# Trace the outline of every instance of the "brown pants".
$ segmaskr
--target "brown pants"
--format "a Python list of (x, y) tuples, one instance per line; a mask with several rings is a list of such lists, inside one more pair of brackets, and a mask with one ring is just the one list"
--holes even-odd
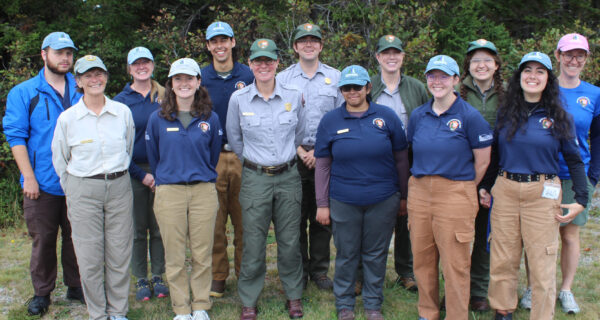
[[(177, 314), (189, 314), (193, 311), (210, 309), (212, 305), (209, 296), (211, 284), (211, 255), (213, 244), (213, 233), (218, 203), (215, 184), (206, 182), (193, 185), (161, 185), (157, 187), (154, 204), (154, 211), (156, 216), (165, 250), (166, 274), (169, 286), (173, 311)], [(186, 265), (186, 252), (188, 240), (191, 253), (191, 272), (189, 277)], [(194, 298), (190, 299), (190, 287)]]
[(67, 216), (66, 200), (64, 196), (57, 196), (41, 191), (38, 199), (34, 200), (24, 197), (23, 209), (27, 227), (32, 240), (32, 250), (30, 264), (30, 272), (35, 296), (47, 296), (54, 290), (57, 274), (57, 234), (60, 226), (62, 239), (61, 260), (63, 271), (64, 284), (69, 287), (81, 287), (78, 266), (71, 236), (71, 226)]
[[(532, 289), (532, 307), (529, 319), (543, 320), (553, 318), (556, 298), (556, 265), (558, 246), (559, 223), (555, 220), (554, 216), (561, 211), (560, 207), (561, 199), (554, 200), (541, 197), (544, 185), (545, 178), (537, 182), (522, 183), (509, 180), (503, 177), (498, 177), (492, 191), (494, 200), (491, 218), (492, 232), (490, 270), (489, 299), (491, 307), (498, 310), (515, 310), (518, 302), (517, 288), (518, 282), (518, 274), (522, 253), (524, 247), (529, 263), (530, 282)], [(554, 182), (560, 185), (560, 178), (553, 178)]]
[(229, 274), (229, 263), (227, 251), (228, 242), (227, 241), (226, 226), (228, 217), (230, 217), (234, 231), (234, 237), (233, 242), (235, 250), (234, 253), (234, 263), (235, 273), (239, 278), (243, 245), (242, 244), (243, 233), (241, 208), (239, 201), (239, 197), (241, 182), (241, 162), (233, 152), (222, 151), (216, 168), (217, 174), (216, 187), (218, 194), (219, 207), (216, 219), (214, 233), (214, 244), (212, 254), (212, 274), (213, 280), (226, 280)]
[(419, 316), (431, 320), (439, 320), (439, 272), (438, 265), (441, 257), (443, 274), (445, 279), (446, 319), (468, 319), (468, 308), (470, 293), (470, 255), (471, 243), (474, 238), (474, 223), (478, 208), (476, 187), (473, 181), (454, 181), (438, 176), (426, 176), (419, 178), (411, 177), (409, 181), (408, 202), (408, 218), (414, 265), (414, 272), (418, 285), (419, 292), (418, 308)]

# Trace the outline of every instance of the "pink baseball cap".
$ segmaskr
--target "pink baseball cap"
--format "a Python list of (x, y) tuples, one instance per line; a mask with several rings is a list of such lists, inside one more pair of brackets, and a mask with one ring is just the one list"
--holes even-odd
[(589, 46), (586, 37), (577, 33), (569, 33), (571, 34), (564, 35), (559, 41), (557, 46), (557, 50), (563, 52), (576, 49), (580, 49), (584, 50), (589, 53)]

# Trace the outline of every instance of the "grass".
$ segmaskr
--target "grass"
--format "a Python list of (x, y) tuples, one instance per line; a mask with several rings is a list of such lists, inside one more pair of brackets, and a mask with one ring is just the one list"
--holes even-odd
[[(20, 320), (40, 318), (26, 316), (26, 302), (33, 294), (28, 268), (31, 243), (24, 226), (15, 228), (0, 230), (0, 305), (0, 319)], [(600, 318), (600, 248), (598, 240), (600, 235), (600, 218), (595, 211), (582, 233), (582, 254), (578, 271), (573, 288), (574, 293), (583, 311), (576, 315), (564, 315), (557, 304), (555, 319), (583, 319), (596, 320)], [(284, 308), (285, 295), (279, 282), (276, 269), (276, 246), (273, 235), (268, 238), (268, 249), (267, 262), (268, 268), (264, 290), (259, 301), (259, 319), (287, 319), (287, 314)], [(417, 295), (394, 285), (396, 277), (393, 267), (393, 258), (389, 258), (384, 292), (385, 298), (383, 312), (386, 319), (417, 319)], [(333, 293), (319, 290), (310, 282), (303, 296), (305, 319), (336, 319)], [(59, 277), (56, 288), (52, 295), (52, 304), (48, 313), (42, 319), (73, 319), (80, 320), (87, 319), (85, 305), (65, 300), (66, 289), (62, 283), (62, 270), (59, 266)], [(132, 281), (129, 320), (152, 319), (172, 319), (173, 315), (169, 299), (153, 299), (149, 302), (137, 302), (134, 298), (134, 290)], [(226, 295), (222, 298), (214, 300), (213, 308), (208, 312), (212, 319), (238, 319), (241, 306), (236, 290), (236, 279), (232, 274), (226, 282)], [(469, 319), (493, 319), (492, 311), (485, 313), (472, 313)], [(362, 301), (359, 296), (356, 307), (357, 319), (365, 319), (362, 307)], [(529, 311), (518, 309), (514, 319), (529, 319)], [(522, 266), (521, 275), (520, 294), (524, 286), (524, 271)], [(232, 259), (233, 249), (230, 245), (229, 252)], [(560, 284), (560, 272), (557, 276), (557, 283)], [(332, 267), (329, 276), (333, 275)]]

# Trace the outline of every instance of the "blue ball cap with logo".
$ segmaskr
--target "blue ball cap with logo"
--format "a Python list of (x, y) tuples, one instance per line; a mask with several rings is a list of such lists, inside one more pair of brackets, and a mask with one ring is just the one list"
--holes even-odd
[(201, 71), (198, 64), (194, 59), (188, 58), (181, 58), (172, 63), (168, 76), (169, 78), (177, 74), (185, 74), (193, 76), (201, 76)]
[(533, 51), (535, 52), (531, 52), (524, 55), (519, 64), (519, 68), (524, 64), (531, 61), (537, 62), (541, 64), (549, 70), (552, 70), (552, 64), (550, 59), (549, 56), (541, 52)]
[(55, 50), (59, 50), (65, 48), (71, 48), (77, 50), (72, 40), (68, 34), (64, 32), (52, 32), (45, 37), (42, 44), (41, 48), (42, 50), (49, 47)]
[(350, 65), (341, 71), (341, 76), (337, 86), (340, 87), (353, 84), (363, 86), (370, 82), (370, 78), (368, 73), (366, 69), (361, 66), (355, 65)]
[(456, 61), (452, 58), (446, 55), (437, 55), (430, 59), (425, 70), (425, 74), (432, 70), (438, 70), (442, 71), (451, 76), (458, 75), (460, 74), (458, 65)]
[(134, 63), (137, 60), (141, 58), (145, 58), (154, 61), (153, 56), (149, 49), (148, 49), (144, 47), (137, 47), (130, 50), (127, 57), (127, 63), (130, 65)]
[(214, 22), (208, 26), (206, 33), (206, 40), (209, 40), (214, 37), (218, 35), (223, 35), (232, 38), (234, 37), (234, 33), (231, 27), (228, 23), (219, 21), (215, 22)]

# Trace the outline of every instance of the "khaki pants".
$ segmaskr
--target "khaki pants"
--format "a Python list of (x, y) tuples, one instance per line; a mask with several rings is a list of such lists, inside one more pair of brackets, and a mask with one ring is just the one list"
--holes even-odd
[(230, 217), (234, 232), (234, 263), (235, 273), (239, 278), (240, 266), (241, 266), (243, 229), (242, 224), (242, 214), (239, 201), (239, 197), (241, 182), (241, 162), (233, 152), (221, 151), (216, 169), (217, 173), (216, 188), (218, 193), (219, 207), (216, 219), (214, 234), (214, 244), (212, 254), (212, 272), (213, 280), (226, 280), (229, 274), (229, 261), (227, 251), (227, 233), (226, 226), (228, 217)]
[(454, 181), (438, 176), (426, 176), (419, 178), (411, 177), (409, 181), (408, 202), (408, 218), (414, 265), (414, 272), (418, 285), (419, 300), (418, 305), (419, 316), (432, 320), (439, 320), (439, 289), (438, 266), (440, 257), (445, 281), (446, 309), (446, 319), (468, 319), (468, 310), (470, 291), (470, 255), (471, 243), (474, 238), (474, 222), (478, 208), (476, 187), (473, 181)]
[[(217, 196), (214, 183), (201, 183), (193, 185), (161, 185), (157, 187), (154, 204), (154, 211), (157, 219), (165, 250), (166, 274), (169, 286), (173, 311), (177, 314), (188, 314), (195, 310), (207, 310), (211, 308), (209, 293), (211, 285), (211, 257), (215, 219), (218, 207)], [(191, 274), (188, 281), (188, 274), (186, 266), (186, 242), (188, 238), (192, 257), (191, 266)], [(190, 286), (193, 297), (190, 304)]]
[[(509, 180), (503, 177), (498, 177), (492, 191), (494, 200), (491, 218), (492, 233), (490, 268), (489, 301), (492, 309), (512, 311), (516, 309), (518, 300), (517, 292), (518, 276), (523, 246), (529, 262), (530, 283), (532, 288), (532, 307), (529, 319), (541, 320), (553, 318), (556, 298), (556, 265), (558, 246), (559, 223), (553, 217), (561, 211), (560, 207), (561, 199), (553, 200), (540, 197), (543, 189), (545, 178), (538, 182), (521, 183)], [(560, 178), (553, 178), (554, 182), (560, 184)]]
[(133, 199), (129, 173), (114, 180), (106, 180), (83, 178), (68, 175), (65, 187), (69, 219), (72, 227), (72, 237), (81, 277), (82, 288), (85, 296), (89, 318), (93, 320), (104, 320), (109, 316), (126, 316), (128, 309), (128, 297), (130, 282), (129, 269), (132, 251), (133, 235), (132, 209)]

